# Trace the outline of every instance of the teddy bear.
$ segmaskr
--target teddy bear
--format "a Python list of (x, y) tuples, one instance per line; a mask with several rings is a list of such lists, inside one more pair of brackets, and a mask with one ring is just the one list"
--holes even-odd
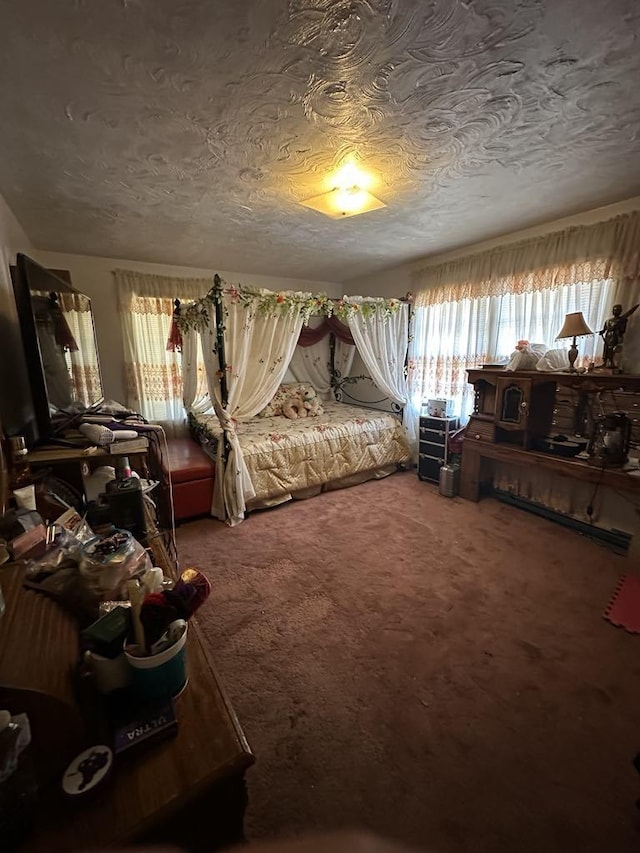
[(294, 394), (287, 398), (282, 407), (282, 414), (289, 419), (307, 418), (307, 410), (304, 402), (300, 394)]
[(314, 417), (323, 414), (324, 410), (321, 402), (317, 395), (316, 390), (312, 387), (307, 387), (304, 394), (303, 399), (304, 406), (308, 416)]

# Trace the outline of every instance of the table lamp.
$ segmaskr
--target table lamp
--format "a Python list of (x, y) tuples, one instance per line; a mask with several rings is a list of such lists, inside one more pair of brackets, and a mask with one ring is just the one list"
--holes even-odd
[(578, 349), (576, 343), (576, 337), (581, 336), (594, 334), (585, 321), (582, 312), (574, 312), (566, 315), (563, 326), (555, 339), (558, 340), (568, 338), (573, 338), (572, 344), (568, 352), (568, 356), (570, 367), (570, 372), (576, 372), (575, 364), (578, 354)]

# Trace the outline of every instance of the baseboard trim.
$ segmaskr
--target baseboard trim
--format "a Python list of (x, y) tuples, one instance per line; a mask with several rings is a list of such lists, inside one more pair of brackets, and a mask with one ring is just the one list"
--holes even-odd
[(503, 502), (520, 508), (558, 523), (592, 539), (606, 545), (622, 555), (627, 554), (632, 540), (632, 535), (624, 531), (613, 529), (608, 529), (589, 524), (559, 512), (537, 502), (521, 497), (510, 492), (494, 488), (492, 491), (492, 495)]

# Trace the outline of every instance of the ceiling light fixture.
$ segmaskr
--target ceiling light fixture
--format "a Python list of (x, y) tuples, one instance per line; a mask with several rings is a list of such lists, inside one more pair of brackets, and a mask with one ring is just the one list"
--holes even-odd
[(301, 204), (333, 218), (344, 218), (386, 207), (385, 203), (364, 189), (355, 185), (346, 189), (337, 188), (303, 201)]
[(300, 202), (304, 206), (311, 208), (335, 219), (346, 218), (386, 207), (385, 203), (368, 191), (372, 181), (371, 177), (359, 169), (353, 162), (349, 161), (343, 165), (333, 177), (327, 180), (331, 188), (326, 192)]

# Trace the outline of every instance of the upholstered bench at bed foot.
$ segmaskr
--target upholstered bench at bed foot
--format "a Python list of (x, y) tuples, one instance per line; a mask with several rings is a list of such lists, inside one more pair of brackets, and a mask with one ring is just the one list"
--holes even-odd
[(168, 458), (166, 465), (172, 482), (175, 522), (179, 522), (193, 517), (210, 514), (212, 501), (215, 470), (215, 464), (199, 445), (192, 439), (188, 438), (168, 439)]

